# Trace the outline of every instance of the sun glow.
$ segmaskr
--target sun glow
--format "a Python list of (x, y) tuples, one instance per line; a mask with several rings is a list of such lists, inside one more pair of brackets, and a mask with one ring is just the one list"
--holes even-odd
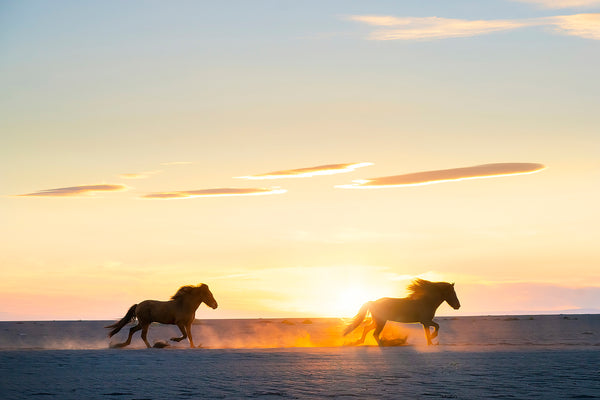
[(353, 317), (365, 302), (384, 297), (399, 297), (407, 283), (403, 280), (396, 280), (398, 276), (385, 267), (358, 265), (340, 265), (336, 266), (303, 266), (284, 268), (268, 268), (257, 272), (251, 276), (257, 286), (270, 293), (271, 299), (260, 299), (256, 307), (267, 310), (287, 310), (288, 315), (299, 315), (309, 317), (329, 317), (340, 318)]
[(362, 305), (368, 301), (375, 300), (382, 295), (375, 290), (370, 290), (366, 287), (359, 284), (351, 284), (337, 292), (335, 301), (331, 308), (332, 308), (331, 312), (344, 317), (352, 317), (357, 313)]
[(394, 287), (396, 282), (390, 280), (386, 273), (386, 271), (371, 267), (348, 267), (333, 270), (328, 279), (323, 281), (323, 286), (315, 289), (319, 295), (327, 298), (327, 305), (323, 307), (321, 312), (324, 316), (351, 317), (355, 316), (364, 303), (383, 297), (397, 295), (397, 288)]

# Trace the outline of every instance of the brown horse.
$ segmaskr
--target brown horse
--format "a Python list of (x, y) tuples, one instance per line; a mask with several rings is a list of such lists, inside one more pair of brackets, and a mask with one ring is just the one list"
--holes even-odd
[[(432, 282), (416, 278), (408, 288), (411, 293), (407, 298), (383, 298), (365, 303), (344, 332), (344, 336), (356, 329), (363, 321), (369, 310), (373, 321), (365, 327), (361, 339), (353, 344), (359, 344), (363, 343), (369, 330), (375, 329), (373, 335), (379, 346), (383, 345), (379, 336), (388, 320), (405, 323), (419, 323), (423, 325), (428, 345), (432, 344), (432, 339), (438, 336), (439, 326), (433, 319), (437, 309), (444, 300), (455, 309), (460, 309), (460, 303), (454, 289), (454, 283), (438, 282)], [(429, 326), (434, 326), (434, 332), (430, 331)]]
[(179, 342), (189, 337), (189, 340), (191, 349), (195, 347), (193, 342), (191, 326), (195, 318), (195, 313), (200, 304), (203, 302), (215, 310), (218, 305), (211, 292), (206, 284), (201, 284), (197, 286), (189, 285), (183, 286), (173, 295), (169, 301), (146, 300), (132, 306), (121, 320), (105, 328), (114, 328), (109, 332), (109, 337), (111, 337), (121, 330), (124, 326), (135, 318), (137, 318), (138, 324), (129, 329), (129, 336), (125, 342), (113, 345), (110, 347), (124, 347), (130, 344), (133, 334), (138, 331), (142, 330), (141, 336), (147, 347), (151, 347), (147, 339), (148, 328), (152, 322), (158, 322), (164, 324), (168, 324), (177, 325), (183, 336), (171, 338), (171, 340)]

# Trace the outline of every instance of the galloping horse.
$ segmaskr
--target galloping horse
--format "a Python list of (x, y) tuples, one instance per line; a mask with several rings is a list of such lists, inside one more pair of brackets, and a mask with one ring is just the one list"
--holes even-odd
[[(369, 330), (375, 329), (373, 335), (380, 347), (382, 342), (379, 336), (388, 320), (404, 323), (419, 323), (423, 325), (428, 345), (432, 344), (432, 339), (438, 336), (439, 326), (433, 319), (437, 308), (445, 301), (455, 309), (460, 309), (460, 303), (454, 289), (454, 283), (438, 282), (432, 282), (416, 278), (408, 288), (411, 293), (407, 298), (383, 298), (365, 303), (344, 332), (344, 336), (351, 332), (359, 326), (369, 310), (373, 321), (365, 327), (361, 339), (354, 344), (363, 343)], [(430, 331), (429, 326), (434, 326), (434, 332)]]
[(192, 336), (191, 325), (195, 318), (195, 313), (200, 304), (203, 302), (213, 309), (216, 309), (218, 305), (211, 292), (206, 284), (201, 284), (197, 286), (189, 285), (183, 286), (173, 295), (169, 301), (146, 300), (132, 306), (121, 320), (105, 328), (113, 328), (108, 335), (111, 337), (121, 330), (124, 326), (135, 318), (137, 318), (138, 324), (129, 329), (129, 336), (125, 342), (113, 345), (110, 347), (124, 347), (130, 344), (133, 334), (139, 330), (142, 330), (141, 336), (147, 347), (151, 347), (147, 339), (147, 333), (149, 326), (152, 322), (158, 322), (164, 324), (168, 324), (177, 325), (183, 336), (171, 338), (171, 340), (179, 342), (189, 337), (190, 348), (195, 348)]

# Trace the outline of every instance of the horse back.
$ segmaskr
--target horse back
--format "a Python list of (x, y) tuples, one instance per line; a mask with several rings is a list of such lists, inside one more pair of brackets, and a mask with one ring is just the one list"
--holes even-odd
[(177, 314), (171, 301), (145, 300), (138, 304), (136, 311), (136, 316), (140, 322), (145, 322), (147, 323), (156, 322), (164, 324), (177, 324)]
[(407, 298), (382, 298), (371, 303), (370, 312), (375, 319), (389, 320), (404, 323), (410, 323), (421, 322), (424, 320), (430, 320), (433, 316), (428, 308), (424, 308), (421, 302)]

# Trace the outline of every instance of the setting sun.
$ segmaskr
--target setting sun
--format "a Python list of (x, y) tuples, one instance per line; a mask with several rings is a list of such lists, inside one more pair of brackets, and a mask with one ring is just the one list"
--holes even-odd
[(381, 297), (401, 294), (400, 284), (395, 288), (394, 282), (389, 280), (390, 276), (388, 271), (377, 267), (359, 266), (337, 266), (333, 267), (315, 267), (313, 272), (321, 278), (304, 284), (302, 289), (309, 292), (311, 300), (303, 304), (311, 315), (330, 317), (338, 316), (343, 317), (353, 317), (365, 302), (377, 299)]
[(376, 289), (369, 290), (363, 286), (357, 285), (350, 285), (342, 289), (336, 294), (337, 301), (331, 308), (332, 315), (339, 315), (345, 317), (350, 317), (357, 313), (359, 309), (365, 302), (377, 299), (381, 296)]

